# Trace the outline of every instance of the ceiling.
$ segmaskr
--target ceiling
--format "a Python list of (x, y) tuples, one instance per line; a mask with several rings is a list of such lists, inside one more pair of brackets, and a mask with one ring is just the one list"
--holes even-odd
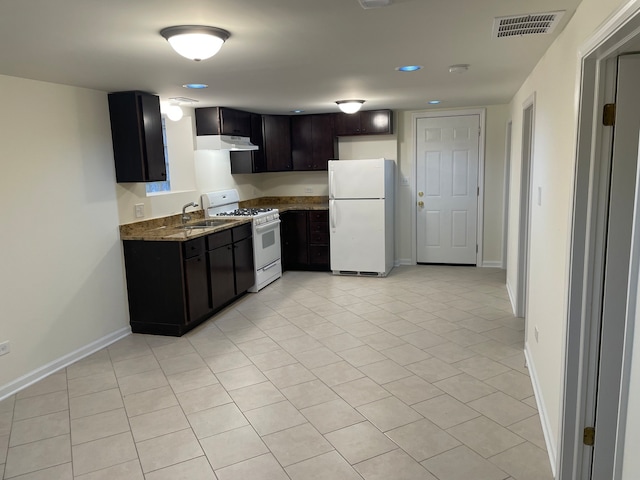
[[(507, 103), (574, 12), (581, 0), (397, 0), (389, 7), (365, 10), (354, 0), (7, 0), (0, 2), (0, 74), (108, 91), (143, 90), (158, 94), (163, 100), (183, 95), (200, 101), (196, 106), (227, 106), (263, 113), (288, 113), (297, 108), (313, 114), (337, 111), (335, 100), (355, 98), (367, 100), (363, 109), (389, 108), (399, 110), (422, 110), (428, 108), (427, 100), (441, 100), (440, 108)], [(210, 25), (228, 30), (232, 35), (215, 57), (195, 63), (176, 54), (158, 32), (164, 27), (184, 24)], [(493, 17), (563, 10), (567, 11), (552, 34), (493, 39)], [(453, 64), (471, 64), (468, 73), (450, 74), (447, 68)], [(422, 65), (425, 69), (412, 73), (400, 73), (394, 68), (410, 64)], [(183, 83), (208, 83), (209, 89), (198, 91), (182, 88)]]

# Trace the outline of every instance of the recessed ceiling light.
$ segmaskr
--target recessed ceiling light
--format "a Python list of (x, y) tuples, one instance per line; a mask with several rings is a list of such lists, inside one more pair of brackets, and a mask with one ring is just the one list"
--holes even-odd
[(470, 66), (469, 64), (457, 64), (455, 65), (451, 65), (449, 68), (449, 72), (452, 73), (456, 73), (461, 74), (466, 72), (469, 70)]
[(305, 111), (301, 109), (295, 109), (297, 110), (292, 110), (291, 113), (302, 113)]
[(428, 102), (428, 103), (434, 105), (439, 104), (442, 102), (438, 100), (431, 100), (429, 101)]
[(417, 65), (408, 65), (404, 66), (401, 66), (396, 68), (397, 71), (404, 72), (412, 72), (417, 71), (422, 69), (424, 67)]
[(184, 84), (183, 86), (184, 88), (193, 89), (203, 89), (208, 88), (208, 85), (206, 84), (194, 83), (190, 83), (188, 84)]

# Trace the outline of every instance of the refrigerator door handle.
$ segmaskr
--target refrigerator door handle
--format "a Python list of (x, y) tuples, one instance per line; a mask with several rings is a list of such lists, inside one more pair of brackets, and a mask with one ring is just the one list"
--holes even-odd
[(336, 227), (335, 216), (335, 200), (331, 199), (329, 203), (329, 213), (331, 229)]
[(334, 189), (334, 171), (332, 170), (330, 171), (329, 180), (329, 195), (331, 200), (333, 200), (335, 198)]

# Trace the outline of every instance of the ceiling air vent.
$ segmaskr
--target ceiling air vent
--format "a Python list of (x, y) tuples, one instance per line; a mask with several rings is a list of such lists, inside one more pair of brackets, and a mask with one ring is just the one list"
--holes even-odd
[(550, 12), (502, 17), (498, 17), (494, 18), (493, 35), (494, 38), (500, 38), (529, 35), (549, 34), (554, 30), (565, 12), (563, 11)]

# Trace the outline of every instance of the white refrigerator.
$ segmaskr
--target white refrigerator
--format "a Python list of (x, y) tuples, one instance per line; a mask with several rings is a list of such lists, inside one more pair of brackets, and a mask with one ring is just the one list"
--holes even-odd
[(339, 275), (386, 276), (394, 266), (394, 203), (395, 161), (387, 159), (380, 158), (363, 160), (330, 160), (328, 168), (329, 180), (330, 265), (333, 274)]

